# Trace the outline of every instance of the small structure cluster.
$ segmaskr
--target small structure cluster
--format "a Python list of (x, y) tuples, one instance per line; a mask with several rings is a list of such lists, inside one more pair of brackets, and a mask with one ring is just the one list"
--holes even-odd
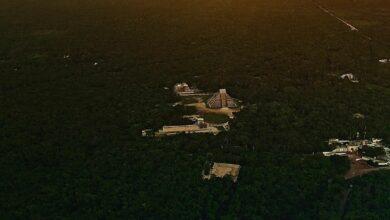
[(359, 82), (357, 78), (351, 73), (346, 73), (348, 74), (343, 74), (339, 77), (342, 79), (347, 79), (353, 83), (357, 83)]
[(390, 58), (386, 59), (380, 59), (379, 62), (384, 64), (389, 63), (390, 63)]
[(211, 98), (207, 100), (207, 105), (208, 107), (213, 109), (226, 108), (237, 108), (238, 106), (235, 100), (227, 93), (226, 89), (220, 89), (219, 92), (213, 94), (213, 95)]
[(153, 130), (151, 129), (144, 129), (146, 130), (142, 130), (142, 136), (145, 137), (149, 136), (153, 136)]
[[(372, 138), (373, 139), (353, 140), (348, 140), (330, 139), (328, 142), (329, 146), (333, 147), (334, 150), (327, 152), (323, 152), (323, 156), (348, 156), (353, 155), (356, 160), (360, 160), (369, 161), (373, 164), (379, 166), (386, 166), (390, 165), (390, 148), (385, 147), (382, 143), (382, 139)], [(373, 151), (381, 151), (384, 153), (381, 155), (369, 156), (364, 153), (365, 149)]]
[[(216, 135), (222, 131), (228, 131), (230, 128), (228, 120), (234, 118), (233, 113), (241, 110), (238, 106), (237, 101), (227, 94), (226, 89), (221, 89), (206, 101), (204, 101), (210, 94), (201, 92), (202, 91), (190, 86), (187, 83), (184, 82), (175, 84), (173, 89), (175, 94), (182, 97), (183, 101), (175, 103), (171, 106), (183, 105), (183, 102), (189, 100), (192, 102), (184, 105), (188, 107), (195, 107), (198, 113), (194, 115), (184, 115), (183, 118), (188, 119), (196, 123), (185, 125), (178, 125), (164, 126), (156, 132), (154, 132), (150, 129), (142, 130), (142, 136), (157, 136), (157, 137), (174, 135), (179, 134), (192, 134), (207, 133)], [(215, 116), (216, 115), (223, 115), (222, 119)], [(226, 116), (226, 122), (224, 119)]]
[(210, 170), (208, 175), (205, 175), (203, 170), (203, 179), (207, 179), (208, 180), (215, 177), (220, 178), (224, 178), (225, 176), (229, 176), (231, 177), (233, 182), (237, 182), (239, 173), (241, 166), (236, 164), (220, 163), (213, 163), (213, 165)]
[(197, 92), (199, 92), (199, 90), (195, 88), (191, 88), (188, 84), (183, 82), (184, 83), (179, 83), (175, 84), (174, 88), (174, 92), (178, 95), (181, 96), (189, 96), (196, 95)]

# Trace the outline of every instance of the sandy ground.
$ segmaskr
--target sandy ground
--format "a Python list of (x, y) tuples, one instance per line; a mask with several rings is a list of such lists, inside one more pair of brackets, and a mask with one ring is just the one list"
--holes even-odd
[(212, 169), (211, 167), (210, 174), (208, 175), (203, 175), (203, 178), (206, 179), (211, 179), (212, 177), (213, 176), (221, 178), (225, 177), (227, 175), (231, 176), (234, 182), (236, 182), (239, 174), (240, 169), (240, 165), (233, 164), (219, 163), (214, 163)]
[(233, 119), (234, 117), (234, 113), (237, 112), (238, 112), (242, 109), (236, 108), (238, 109), (225, 108), (217, 109), (213, 109), (207, 108), (205, 103), (201, 102), (197, 103), (188, 104), (185, 106), (192, 106), (196, 107), (198, 111), (205, 113), (209, 113), (222, 114), (226, 115), (230, 118)]

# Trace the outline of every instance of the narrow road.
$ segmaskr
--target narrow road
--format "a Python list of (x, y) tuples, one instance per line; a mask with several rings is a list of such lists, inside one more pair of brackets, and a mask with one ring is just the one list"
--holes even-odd
[(328, 9), (323, 6), (318, 2), (313, 0), (314, 4), (321, 10), (332, 17), (339, 21), (345, 25), (352, 31), (354, 31), (359, 32), (360, 36), (366, 39), (367, 40), (371, 41), (373, 40), (372, 37), (369, 36), (359, 31), (360, 30), (345, 20), (340, 17), (336, 15)]
[(338, 16), (333, 12), (327, 8), (320, 4), (320, 2), (316, 0), (312, 0), (312, 1), (316, 6), (318, 8), (325, 13), (334, 18), (345, 25), (352, 31), (357, 32), (359, 36), (363, 37), (362, 38), (371, 42), (374, 42), (382, 46), (388, 50), (389, 52), (390, 50), (390, 44), (389, 42), (378, 39), (376, 39), (369, 35), (360, 30), (356, 27), (342, 18)]
[(316, 1), (315, 3), (317, 6), (319, 8), (326, 13), (338, 20), (344, 24), (348, 27), (349, 27), (351, 31), (359, 31), (358, 29), (351, 24), (341, 18), (337, 16), (329, 10), (324, 7), (318, 3)]

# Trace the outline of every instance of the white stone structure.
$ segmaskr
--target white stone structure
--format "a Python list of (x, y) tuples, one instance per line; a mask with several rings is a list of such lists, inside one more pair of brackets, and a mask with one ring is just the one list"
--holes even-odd
[(167, 136), (174, 135), (182, 133), (186, 134), (201, 133), (208, 133), (216, 135), (221, 132), (220, 131), (219, 129), (213, 126), (208, 126), (208, 124), (204, 122), (203, 118), (199, 118), (195, 124), (187, 125), (164, 126), (162, 126), (164, 127), (154, 134), (157, 136)]
[[(324, 157), (325, 156), (332, 156), (336, 155), (341, 156), (345, 156), (348, 154), (352, 154), (357, 152), (365, 146), (375, 148), (382, 148), (385, 150), (386, 154), (387, 160), (382, 160), (385, 162), (390, 162), (390, 150), (386, 151), (389, 148), (383, 147), (385, 146), (381, 143), (382, 139), (374, 138), (370, 139), (358, 140), (347, 140), (331, 139), (330, 138), (328, 142), (329, 146), (335, 147), (333, 151), (327, 152), (323, 152)], [(376, 159), (368, 159), (368, 157), (362, 157), (363, 160), (372, 160), (373, 162), (377, 162)]]
[(355, 76), (351, 73), (346, 73), (348, 74), (344, 74), (339, 77), (342, 79), (347, 79), (352, 82), (354, 83), (358, 83), (359, 82)]

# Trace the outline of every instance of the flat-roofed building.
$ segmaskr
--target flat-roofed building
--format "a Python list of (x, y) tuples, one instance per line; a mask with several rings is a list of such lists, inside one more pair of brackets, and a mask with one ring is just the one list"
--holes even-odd
[(187, 125), (183, 125), (165, 126), (157, 132), (156, 131), (156, 136), (165, 136), (174, 135), (182, 133), (188, 134), (197, 133), (210, 133), (216, 135), (221, 132), (220, 131), (219, 129), (213, 126), (209, 126), (206, 124), (202, 118), (199, 118), (197, 122), (195, 124)]

